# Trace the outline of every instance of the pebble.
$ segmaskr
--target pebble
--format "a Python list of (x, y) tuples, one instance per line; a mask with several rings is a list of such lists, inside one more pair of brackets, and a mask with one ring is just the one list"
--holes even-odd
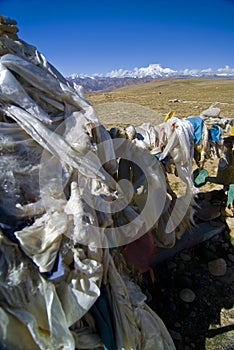
[(222, 247), (227, 250), (229, 248), (229, 244), (228, 243), (224, 243), (223, 242)]
[(176, 281), (177, 285), (181, 288), (191, 288), (193, 283), (192, 284), (192, 280), (189, 277), (184, 275), (185, 276), (179, 276), (179, 277)]
[(172, 311), (176, 311), (176, 304), (173, 302), (170, 303), (170, 308)]
[(181, 300), (185, 301), (183, 302), (189, 302), (187, 303), (193, 302), (196, 296), (194, 292), (190, 289), (189, 288), (185, 288), (180, 291), (180, 296)]
[(169, 332), (172, 338), (179, 341), (179, 340), (183, 339), (182, 338), (181, 334), (173, 330), (169, 330)]
[(216, 247), (214, 245), (210, 244), (208, 246), (210, 251), (214, 252), (215, 254), (216, 252)]
[(208, 265), (209, 272), (214, 276), (223, 276), (225, 275), (227, 270), (227, 266), (226, 261), (222, 258), (218, 258), (220, 259), (216, 259), (209, 262)]
[(171, 269), (175, 269), (177, 266), (177, 264), (171, 261), (170, 260), (167, 264), (168, 268)]
[(191, 261), (191, 256), (190, 255), (185, 253), (181, 253), (180, 256), (183, 261)]
[(173, 325), (177, 328), (180, 328), (181, 327), (181, 323), (177, 322)]
[(228, 284), (230, 285), (234, 283), (234, 275), (233, 268), (227, 268), (226, 274), (223, 276), (221, 276), (219, 277), (223, 284), (224, 283)]
[(228, 259), (232, 262), (234, 262), (234, 255), (232, 254), (228, 254)]
[(178, 265), (178, 271), (184, 271), (185, 267), (185, 264), (182, 262), (181, 261)]
[(218, 234), (214, 236), (210, 239), (212, 240), (210, 241), (215, 242), (220, 240), (220, 235)]

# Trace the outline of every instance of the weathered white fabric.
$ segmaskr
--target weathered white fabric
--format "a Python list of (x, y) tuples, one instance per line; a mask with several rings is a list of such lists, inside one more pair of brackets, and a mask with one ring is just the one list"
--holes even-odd
[[(132, 202), (129, 203), (124, 192), (116, 183), (113, 177), (117, 171), (118, 165), (113, 144), (109, 134), (97, 119), (92, 107), (84, 97), (80, 88), (71, 84), (33, 47), (20, 40), (16, 42), (7, 37), (0, 37), (8, 53), (0, 58), (0, 128), (1, 132), (0, 145), (3, 156), (0, 157), (0, 209), (15, 220), (27, 219), (31, 224), (15, 231), (16, 244), (0, 233), (0, 339), (1, 345), (13, 350), (56, 350), (91, 349), (103, 346), (96, 328), (87, 314), (99, 296), (102, 282), (110, 287), (112, 298), (112, 305), (118, 349), (147, 350), (156, 349), (162, 350), (175, 349), (172, 341), (164, 326), (143, 301), (135, 300), (128, 290), (127, 284), (118, 272), (108, 250), (109, 246), (117, 246), (135, 239), (148, 227), (145, 223), (161, 215), (162, 208), (157, 196), (159, 190), (162, 198), (166, 190), (165, 179), (155, 169), (156, 158), (150, 157), (144, 163), (148, 171), (152, 194), (145, 216), (139, 215), (140, 204), (136, 210)], [(144, 157), (146, 150), (145, 144), (138, 141), (139, 158)], [(112, 216), (113, 203), (121, 197), (121, 201), (116, 206), (122, 210)], [(53, 269), (58, 256), (60, 272), (54, 273)], [(154, 131), (150, 128), (150, 142), (154, 145)], [(133, 148), (134, 142), (129, 150), (131, 157)]]
[(145, 303), (146, 299), (145, 295), (141, 291), (139, 287), (125, 275), (122, 275), (118, 272), (112, 259), (110, 259), (108, 274), (110, 286), (110, 293), (113, 307), (114, 319), (116, 329), (117, 345), (118, 349), (133, 350), (159, 350), (163, 349), (168, 350), (175, 350), (174, 344), (164, 324), (161, 320)]

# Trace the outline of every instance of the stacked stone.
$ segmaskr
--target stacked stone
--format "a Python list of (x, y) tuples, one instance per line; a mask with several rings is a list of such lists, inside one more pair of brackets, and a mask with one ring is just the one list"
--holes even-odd
[(0, 56), (1, 56), (8, 53), (9, 51), (5, 45), (4, 42), (3, 36), (7, 36), (9, 38), (13, 40), (19, 40), (18, 36), (16, 33), (18, 32), (18, 28), (16, 26), (17, 22), (13, 19), (0, 15)]
[(0, 38), (2, 35), (6, 35), (10, 38), (14, 40), (18, 40), (18, 36), (16, 33), (18, 32), (18, 28), (16, 26), (17, 22), (15, 20), (8, 17), (6, 17), (2, 15), (0, 15)]

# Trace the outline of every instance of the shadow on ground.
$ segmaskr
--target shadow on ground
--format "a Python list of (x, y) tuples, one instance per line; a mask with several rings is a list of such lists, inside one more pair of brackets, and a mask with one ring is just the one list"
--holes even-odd
[[(188, 250), (184, 250), (165, 262), (158, 265), (155, 269), (156, 282), (153, 286), (148, 283), (147, 289), (152, 298), (147, 302), (153, 310), (155, 310), (164, 322), (174, 341), (177, 350), (190, 350), (194, 349), (201, 350), (234, 350), (234, 248), (230, 241), (229, 231), (226, 227), (223, 232), (204, 242), (199, 244)], [(208, 262), (222, 257), (227, 262), (227, 273), (223, 276), (216, 276), (212, 275), (208, 268)], [(195, 299), (191, 302), (186, 302), (181, 299), (180, 292), (186, 287), (195, 294)], [(150, 280), (146, 277), (146, 281)]]

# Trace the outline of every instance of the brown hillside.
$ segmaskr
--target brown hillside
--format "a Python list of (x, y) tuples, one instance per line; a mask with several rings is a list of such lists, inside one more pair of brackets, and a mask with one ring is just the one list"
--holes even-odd
[(202, 110), (206, 109), (212, 104), (216, 104), (221, 110), (221, 117), (234, 118), (234, 80), (220, 79), (207, 79), (194, 78), (190, 79), (156, 79), (147, 83), (123, 87), (110, 92), (100, 92), (85, 95), (94, 107), (100, 120), (106, 127), (130, 124), (138, 125), (146, 121), (157, 124), (163, 121), (165, 115), (170, 111), (175, 111), (176, 117), (185, 117), (191, 115), (198, 115)]

